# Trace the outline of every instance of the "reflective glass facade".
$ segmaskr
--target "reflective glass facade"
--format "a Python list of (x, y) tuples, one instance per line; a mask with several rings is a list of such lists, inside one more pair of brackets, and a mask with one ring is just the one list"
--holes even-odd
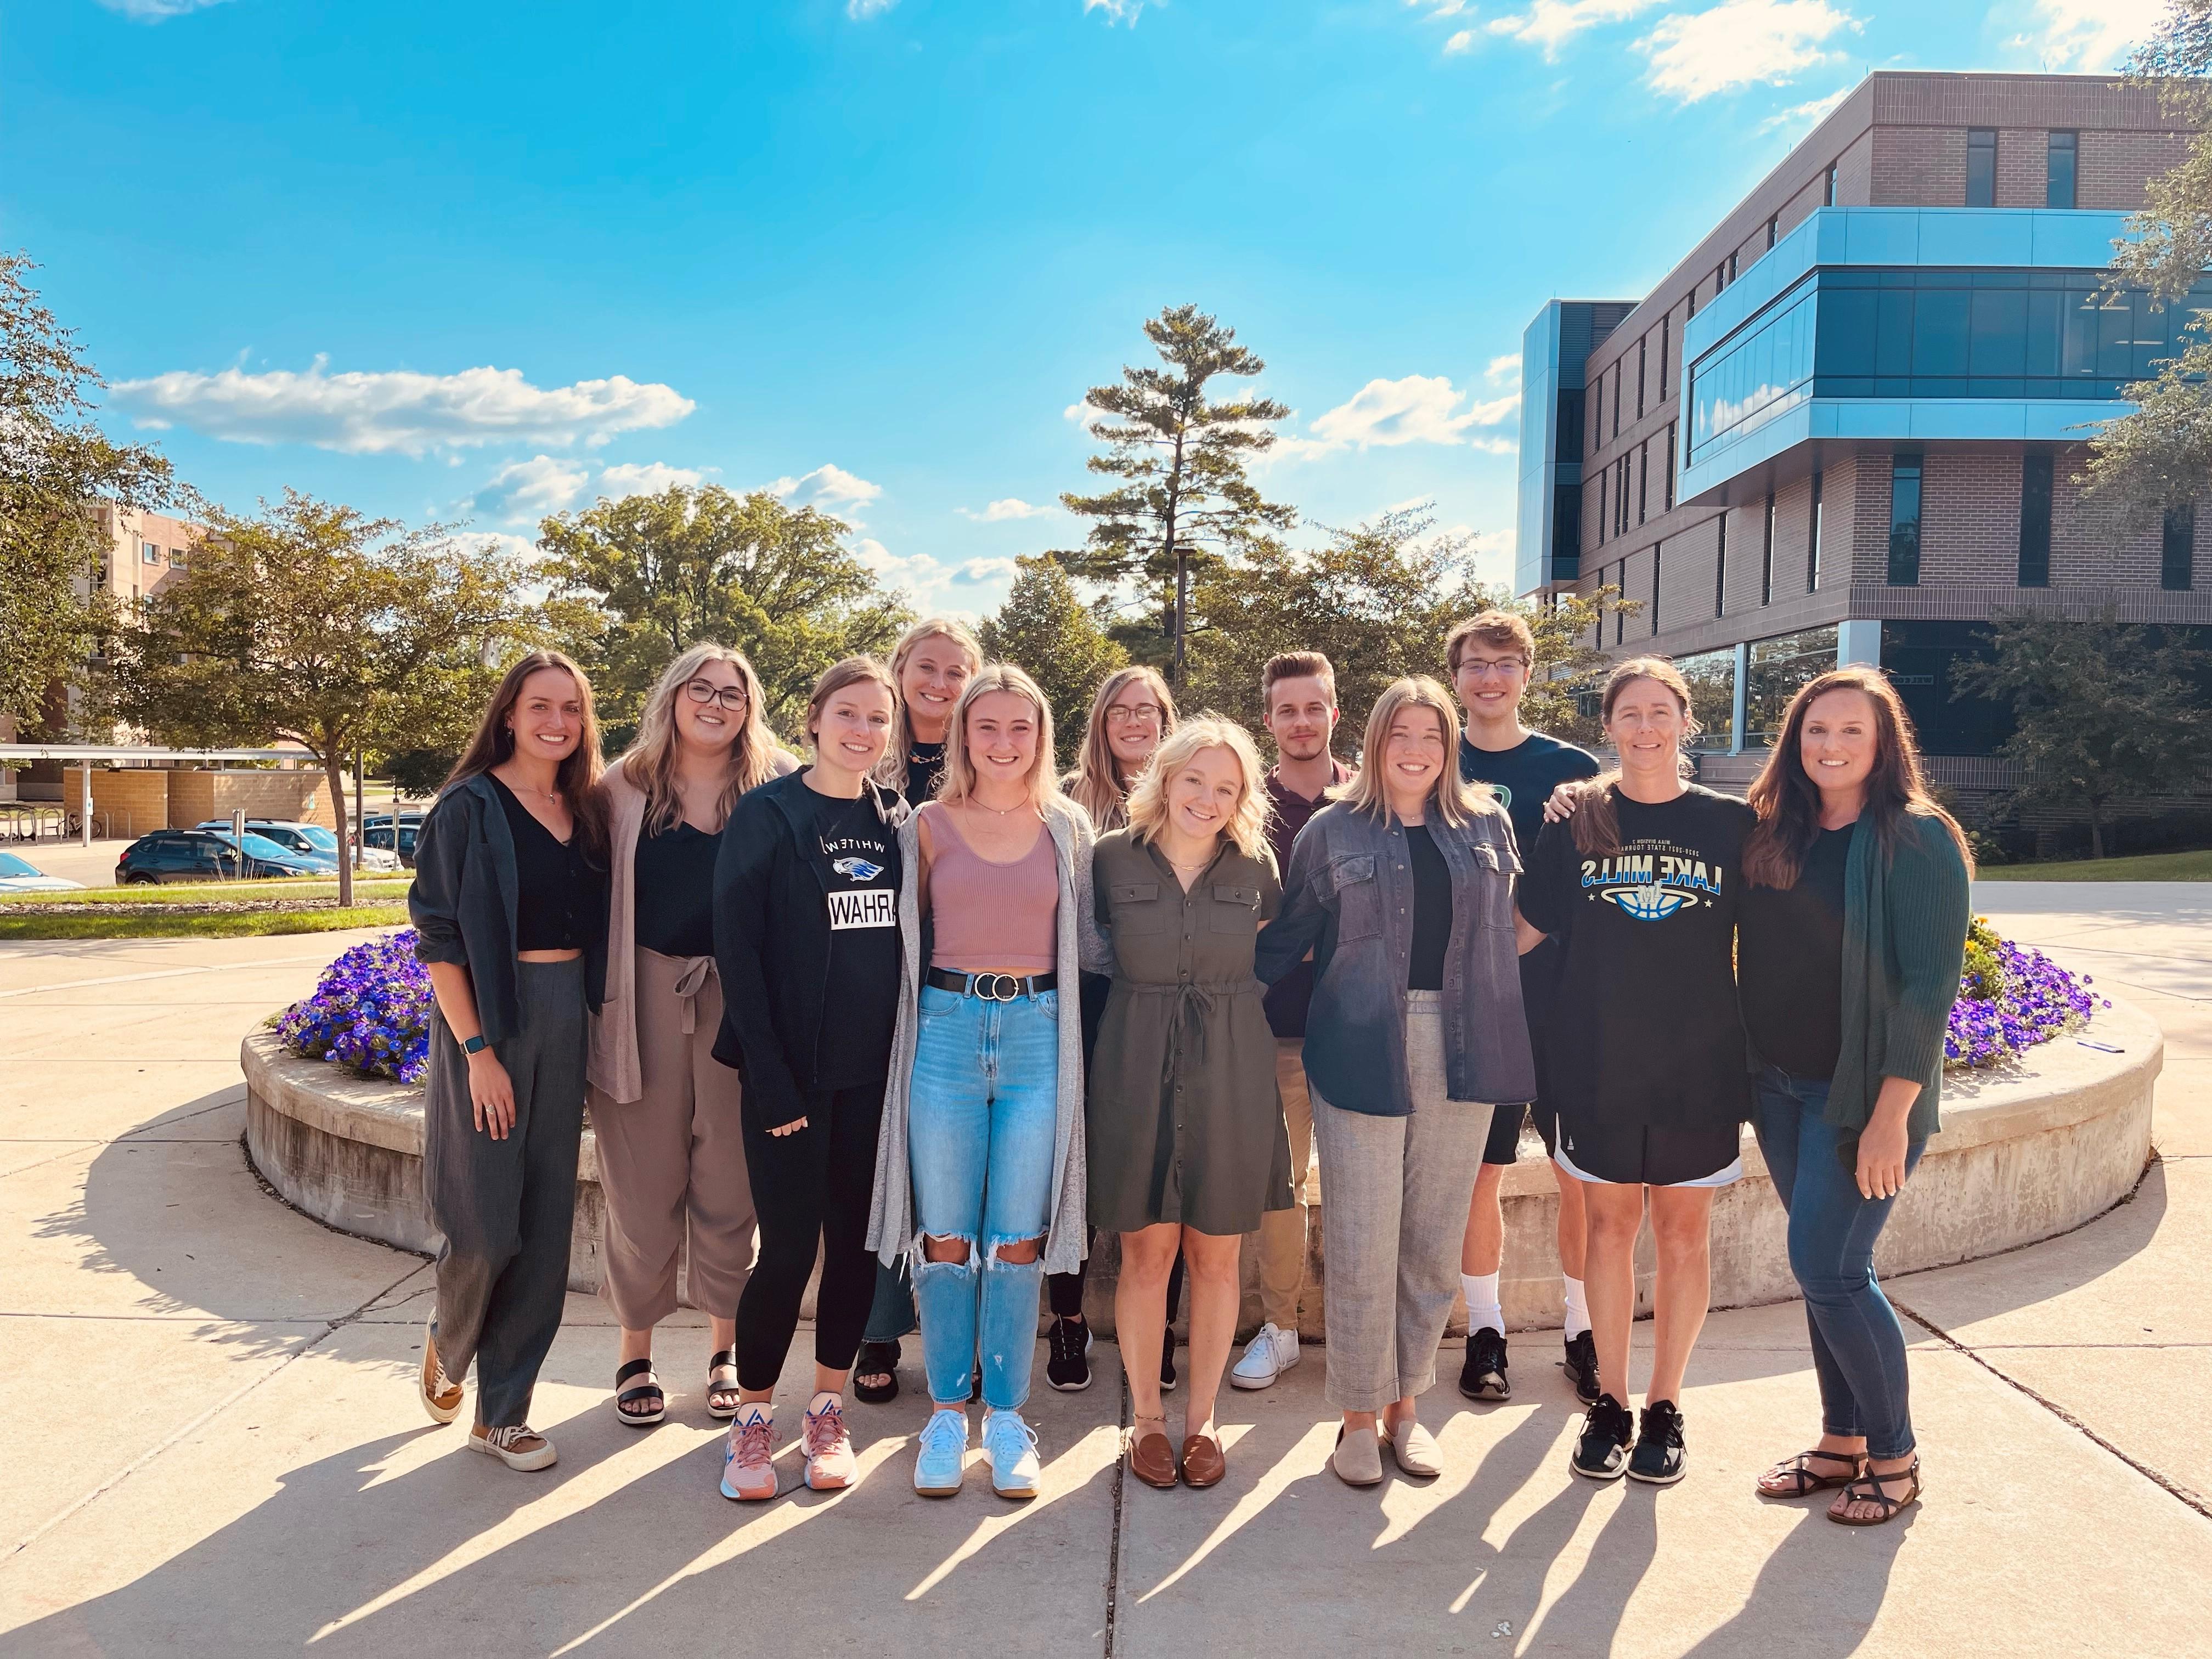
[(2212, 311), (2212, 283), (2203, 284), (2185, 301), (2162, 305), (2140, 291), (2106, 295), (2099, 271), (1844, 268), (1819, 270), (1807, 276), (1748, 327), (1693, 366), (1690, 460), (1694, 465), (1717, 456), (1810, 398), (2114, 399), (2183, 349), (2183, 331), (2201, 312)]
[(1771, 748), (1779, 732), (1790, 702), (1802, 687), (1838, 665), (1838, 629), (1832, 624), (1752, 643), (1749, 649), (1749, 669), (1747, 689), (1745, 748)]
[(1730, 748), (1733, 726), (1736, 652), (1732, 647), (1682, 656), (1674, 662), (1691, 690), (1692, 714), (1700, 730), (1689, 746), (1693, 750), (1724, 753)]

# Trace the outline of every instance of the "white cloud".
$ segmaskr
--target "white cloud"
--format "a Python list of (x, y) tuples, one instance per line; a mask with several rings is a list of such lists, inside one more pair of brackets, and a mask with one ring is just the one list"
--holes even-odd
[(1143, 9), (1146, 0), (1083, 0), (1083, 12), (1086, 16), (1094, 10), (1103, 12), (1109, 26), (1126, 21), (1133, 26)]
[(2166, 0), (2033, 0), (2036, 22), (2031, 32), (2017, 37), (2015, 43), (2035, 52), (2043, 68), (2051, 70), (2095, 70), (2118, 67), (2133, 46), (2149, 36), (2167, 11)]
[(1479, 436), (1470, 440), (1471, 447), (1482, 453), (1503, 455), (1517, 454), (1517, 441), (1512, 438), (1495, 436)]
[(846, 9), (848, 17), (855, 21), (866, 21), (886, 12), (897, 3), (897, 0), (848, 0)]
[(1527, 11), (1492, 20), (1486, 26), (1490, 33), (1540, 47), (1547, 61), (1556, 59), (1560, 46), (1574, 35), (1593, 27), (1626, 19), (1658, 3), (1658, 0), (1534, 0)]
[(1522, 355), (1518, 352), (1509, 352), (1494, 356), (1485, 368), (1486, 378), (1494, 384), (1518, 386), (1521, 382), (1523, 364)]
[(497, 509), (511, 522), (527, 522), (570, 507), (582, 493), (590, 478), (587, 467), (540, 453), (529, 460), (510, 463), (495, 472), (475, 499), (479, 509)]
[(1661, 19), (1637, 47), (1650, 58), (1650, 85), (1658, 92), (1687, 103), (1753, 83), (1787, 83), (1796, 72), (1820, 63), (1827, 56), (1819, 47), (1841, 29), (1863, 27), (1858, 20), (1821, 0), (1725, 0), (1704, 12), (1671, 14)]
[(975, 522), (994, 523), (1023, 520), (1048, 514), (1052, 509), (1048, 507), (1030, 504), (1018, 498), (1005, 498), (990, 501), (981, 513), (964, 507), (956, 509), (959, 515)]
[(308, 371), (250, 374), (234, 367), (212, 375), (180, 370), (115, 385), (111, 395), (145, 428), (179, 424), (218, 440), (269, 444), (298, 442), (345, 453), (422, 454), (435, 449), (514, 442), (565, 446), (580, 440), (594, 446), (623, 431), (668, 427), (686, 417), (696, 405), (663, 383), (638, 383), (621, 375), (544, 389), (526, 381), (520, 371), (485, 366), (442, 376), (402, 371), (329, 374), (319, 355)]
[(1478, 39), (1472, 29), (1463, 29), (1455, 33), (1447, 38), (1443, 49), (1444, 55), (1459, 55), (1473, 51)]
[(1349, 400), (1317, 417), (1310, 423), (1310, 438), (1282, 440), (1278, 447), (1294, 455), (1309, 456), (1350, 447), (1366, 448), (1421, 442), (1450, 445), (1467, 443), (1469, 428), (1498, 426), (1517, 413), (1521, 399), (1517, 389), (1492, 399), (1470, 401), (1463, 410), (1460, 404), (1472, 395), (1455, 389), (1448, 377), (1414, 374), (1395, 380), (1373, 379)]
[(951, 580), (963, 585), (997, 580), (1010, 580), (1019, 573), (1017, 561), (1007, 556), (975, 557), (963, 562), (954, 569)]
[(1807, 101), (1778, 112), (1761, 121), (1759, 131), (1763, 132), (1801, 125), (1810, 127), (1841, 103), (1849, 94), (1850, 88), (1845, 86), (1824, 97)]
[(499, 532), (462, 531), (454, 532), (451, 538), (455, 543), (475, 550), (500, 552), (526, 563), (536, 563), (539, 556), (534, 543), (526, 537)]
[(715, 470), (675, 467), (661, 462), (618, 464), (606, 467), (599, 475), (596, 493), (604, 497), (617, 500), (640, 494), (660, 494), (675, 485), (696, 489), (706, 482), (706, 474)]
[(781, 477), (765, 487), (771, 494), (801, 505), (850, 507), (872, 501), (882, 495), (882, 488), (830, 463), (800, 476)]
[(103, 7), (137, 21), (156, 23), (222, 3), (224, 0), (98, 0)]

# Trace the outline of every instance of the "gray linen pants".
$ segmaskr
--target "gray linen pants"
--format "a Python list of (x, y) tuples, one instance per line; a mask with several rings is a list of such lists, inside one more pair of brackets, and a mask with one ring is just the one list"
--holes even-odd
[(641, 1093), (635, 1102), (617, 1103), (595, 1088), (588, 1096), (606, 1217), (604, 1256), (605, 1296), (624, 1328), (648, 1329), (677, 1311), (678, 1257), (688, 1242), (687, 1287), (692, 1306), (715, 1317), (732, 1318), (757, 1258), (757, 1231), (740, 1121), (741, 1086), (737, 1072), (714, 1059), (711, 1051), (722, 1020), (723, 998), (712, 957), (681, 958), (640, 948), (635, 952), (635, 998)]
[(1492, 1105), (1450, 1101), (1446, 1095), (1440, 994), (1408, 992), (1406, 1044), (1413, 1115), (1381, 1116), (1342, 1110), (1312, 1092), (1314, 1128), (1322, 1171), (1326, 1343), (1325, 1399), (1340, 1411), (1375, 1412), (1433, 1385), (1437, 1347), (1458, 1290), (1460, 1249), (1493, 1109)]
[(465, 1058), (441, 1015), (433, 1014), (425, 1117), (424, 1183), (429, 1214), (445, 1237), (437, 1259), (437, 1310), (432, 1330), (447, 1376), (459, 1382), (474, 1361), (478, 1376), (477, 1422), (493, 1428), (526, 1423), (536, 1378), (562, 1322), (567, 1290), (585, 1094), (586, 1033), (583, 960), (515, 963), (524, 1030), (495, 1048), (513, 1084), (517, 1119), (505, 1139), (476, 1129)]

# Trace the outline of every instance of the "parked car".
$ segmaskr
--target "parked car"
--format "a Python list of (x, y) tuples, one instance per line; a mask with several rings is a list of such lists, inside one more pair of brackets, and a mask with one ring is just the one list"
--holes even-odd
[(15, 893), (82, 890), (84, 884), (46, 874), (16, 854), (0, 851), (0, 893)]
[(328, 860), (313, 860), (251, 832), (234, 845), (227, 830), (221, 834), (200, 830), (157, 831), (138, 838), (121, 856), (116, 868), (116, 884), (192, 882), (330, 875), (334, 868)]
[(404, 811), (398, 814), (396, 825), (393, 816), (388, 813), (367, 817), (363, 822), (362, 842), (368, 849), (392, 851), (406, 868), (414, 867), (416, 840), (424, 814), (421, 811)]
[[(246, 822), (248, 831), (303, 855), (324, 859), (335, 871), (340, 858), (336, 832), (324, 826), (302, 822), (249, 818)], [(362, 868), (374, 871), (397, 871), (402, 867), (395, 854), (364, 844)], [(197, 827), (203, 830), (227, 834), (230, 828), (229, 820), (209, 820)]]

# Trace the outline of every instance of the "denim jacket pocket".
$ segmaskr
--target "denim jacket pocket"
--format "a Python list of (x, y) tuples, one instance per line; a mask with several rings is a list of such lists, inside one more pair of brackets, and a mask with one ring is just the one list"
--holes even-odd
[(1327, 872), (1338, 915), (1337, 936), (1340, 944), (1380, 936), (1384, 927), (1383, 903), (1373, 854), (1346, 854), (1332, 861)]
[(1261, 895), (1258, 887), (1230, 884), (1212, 884), (1208, 925), (1211, 932), (1221, 933), (1255, 933), (1258, 927), (1258, 910)]
[(1112, 883), (1109, 889), (1110, 926), (1116, 931), (1131, 935), (1149, 934), (1166, 931), (1170, 925), (1169, 907), (1161, 898), (1162, 885), (1157, 882)]

